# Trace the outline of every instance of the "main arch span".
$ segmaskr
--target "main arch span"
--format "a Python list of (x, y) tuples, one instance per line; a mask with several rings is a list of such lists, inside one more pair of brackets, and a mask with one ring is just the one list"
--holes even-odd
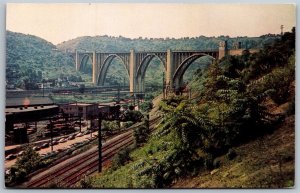
[(76, 65), (76, 70), (80, 70), (85, 68), (86, 62), (89, 58), (92, 62), (92, 79), (94, 84), (103, 86), (108, 69), (112, 62), (115, 58), (119, 58), (122, 62), (129, 76), (130, 81), (130, 92), (135, 93), (140, 92), (144, 92), (144, 80), (146, 71), (149, 64), (153, 58), (157, 57), (161, 62), (163, 64), (166, 76), (164, 81), (169, 88), (178, 88), (182, 86), (182, 76), (189, 66), (192, 63), (196, 60), (201, 57), (208, 56), (215, 60), (220, 59), (226, 55), (236, 55), (237, 51), (231, 53), (227, 48), (227, 43), (222, 41), (219, 45), (219, 49), (215, 50), (208, 50), (186, 51), (173, 51), (169, 49), (165, 52), (158, 51), (158, 52), (153, 51), (149, 52), (137, 52), (134, 50), (130, 50), (130, 52), (116, 52), (112, 53), (92, 52), (81, 52), (77, 51), (71, 55), (74, 57)]

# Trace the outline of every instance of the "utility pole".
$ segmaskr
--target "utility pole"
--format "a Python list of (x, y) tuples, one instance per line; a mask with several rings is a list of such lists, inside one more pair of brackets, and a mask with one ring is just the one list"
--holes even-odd
[(53, 152), (53, 145), (54, 147), (53, 140), (53, 124), (51, 118), (50, 120), (50, 126), (51, 138), (50, 142), (51, 148), (51, 152)]
[(117, 104), (119, 104), (120, 100), (120, 84), (118, 84), (118, 88), (117, 97)]
[(165, 89), (164, 76), (165, 76), (163, 71), (163, 79), (162, 77), (163, 85), (162, 87), (163, 91), (162, 89), (163, 93), (163, 99), (165, 99)]
[(79, 125), (80, 129), (80, 133), (81, 133), (82, 125), (81, 120), (81, 116), (79, 116), (79, 121), (80, 127)]
[(280, 26), (281, 32), (281, 37), (283, 35), (283, 31), (284, 25), (282, 25)]
[(90, 117), (90, 137), (92, 140), (92, 119), (93, 119), (91, 115)]
[(43, 92), (43, 98), (44, 96), (44, 82), (46, 81), (42, 80), (42, 84)]
[(98, 150), (99, 160), (99, 164), (98, 171), (99, 173), (102, 172), (102, 138), (101, 131), (102, 115), (100, 111), (98, 118)]

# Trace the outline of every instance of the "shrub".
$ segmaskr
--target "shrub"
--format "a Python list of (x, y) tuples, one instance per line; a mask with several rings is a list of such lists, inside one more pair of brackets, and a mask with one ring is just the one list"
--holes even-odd
[(204, 159), (204, 165), (205, 169), (209, 170), (213, 168), (213, 156), (210, 154), (209, 154), (205, 156)]
[(9, 182), (10, 183), (19, 183), (25, 180), (27, 175), (46, 165), (46, 162), (42, 160), (41, 156), (35, 151), (33, 150), (31, 146), (26, 146), (28, 147), (25, 147), (24, 153), (21, 157), (17, 158), (17, 160), (14, 166), (12, 167), (11, 168), (11, 173), (9, 177), (8, 176)]
[(233, 149), (229, 149), (227, 154), (226, 155), (229, 160), (233, 160), (237, 155), (236, 151)]
[(83, 188), (88, 189), (93, 188), (92, 183), (92, 181), (90, 177), (84, 176), (84, 177), (80, 182), (80, 188)]
[(287, 109), (286, 112), (287, 115), (295, 115), (295, 95), (292, 100), (289, 104)]
[(127, 161), (131, 160), (129, 153), (130, 153), (130, 149), (128, 148), (126, 148), (124, 149), (119, 152), (113, 157), (112, 164), (112, 168), (115, 169), (116, 169), (124, 165)]
[(213, 167), (215, 168), (219, 168), (221, 164), (221, 163), (220, 159), (216, 158), (215, 158), (213, 162)]
[(153, 105), (152, 102), (145, 102), (140, 105), (140, 109), (144, 112), (148, 112), (152, 109)]
[(10, 175), (8, 177), (8, 183), (20, 183), (24, 181), (25, 181), (26, 177), (26, 175), (27, 175), (25, 170), (23, 169), (21, 169), (15, 166), (11, 167), (10, 171)]
[(143, 118), (142, 123), (142, 125), (135, 129), (133, 133), (134, 139), (135, 144), (138, 146), (141, 144), (145, 143), (148, 139), (150, 134), (149, 123), (149, 122), (148, 118)]
[(60, 181), (56, 180), (54, 181), (53, 181), (49, 184), (45, 186), (45, 188), (54, 189), (63, 188), (63, 187)]
[(126, 128), (127, 128), (133, 125), (135, 123), (131, 121), (126, 121), (128, 122), (124, 122), (123, 127)]

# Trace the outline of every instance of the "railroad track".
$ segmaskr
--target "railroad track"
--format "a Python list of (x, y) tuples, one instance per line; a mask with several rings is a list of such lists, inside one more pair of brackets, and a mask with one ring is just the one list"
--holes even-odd
[[(88, 175), (97, 171), (99, 163), (98, 156), (98, 151), (97, 149), (85, 154), (81, 154), (71, 161), (64, 167), (60, 167), (34, 180), (29, 182), (27, 185), (28, 188), (36, 188), (47, 187), (47, 185), (55, 180), (60, 182), (60, 186), (65, 188), (74, 186), (84, 175)], [(102, 150), (102, 164), (106, 164), (114, 155), (122, 149), (131, 145), (134, 141), (132, 134), (134, 129), (140, 126), (135, 126), (131, 130), (124, 133), (108, 141), (103, 145)], [(153, 125), (159, 120), (159, 116), (149, 121), (151, 133), (154, 129)]]
[[(87, 163), (81, 166), (81, 168), (76, 171), (72, 172), (71, 175), (66, 176), (63, 180), (64, 182), (63, 187), (71, 187), (79, 181), (83, 175), (88, 175), (96, 171), (97, 171), (99, 162), (98, 163), (98, 158), (97, 156), (89, 163)], [(106, 153), (104, 151), (102, 159), (102, 164), (105, 163), (113, 157), (119, 150), (132, 144), (133, 144), (133, 138), (128, 138), (127, 140), (122, 143), (119, 143), (116, 148), (113, 149)]]

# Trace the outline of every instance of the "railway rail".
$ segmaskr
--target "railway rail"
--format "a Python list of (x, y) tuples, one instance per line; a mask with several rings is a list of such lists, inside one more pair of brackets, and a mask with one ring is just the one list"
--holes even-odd
[[(64, 166), (56, 168), (44, 175), (42, 175), (36, 179), (28, 182), (26, 186), (28, 188), (44, 188), (48, 186), (52, 182), (59, 182), (59, 186), (65, 188), (71, 188), (85, 175), (89, 175), (97, 171), (99, 162), (98, 157), (98, 148), (94, 148), (96, 149), (89, 152), (83, 153), (79, 155)], [(103, 165), (107, 164), (110, 159), (118, 152), (122, 149), (131, 145), (135, 142), (132, 134), (134, 129), (140, 125), (138, 125), (130, 130), (120, 135), (119, 135), (103, 144), (102, 149), (102, 163)], [(154, 129), (153, 125), (156, 124), (160, 117), (156, 117), (149, 122), (151, 133)]]

